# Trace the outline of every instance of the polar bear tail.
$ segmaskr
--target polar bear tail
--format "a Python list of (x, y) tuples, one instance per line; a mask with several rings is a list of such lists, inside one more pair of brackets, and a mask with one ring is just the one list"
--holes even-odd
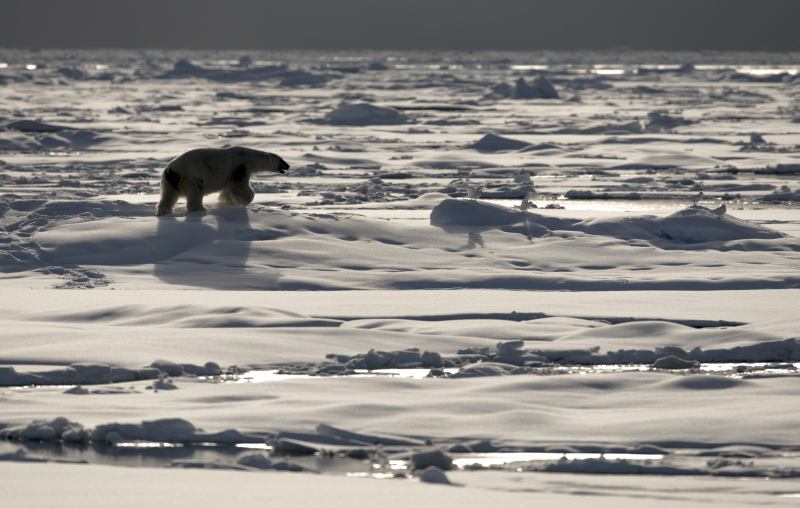
[(180, 180), (181, 178), (179, 174), (170, 168), (166, 168), (164, 172), (164, 177), (167, 182), (175, 191), (179, 191)]

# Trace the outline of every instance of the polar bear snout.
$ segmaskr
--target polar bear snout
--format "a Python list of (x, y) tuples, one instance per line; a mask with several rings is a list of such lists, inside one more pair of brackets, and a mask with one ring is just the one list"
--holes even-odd
[(282, 159), (280, 159), (280, 162), (279, 167), (280, 173), (286, 173), (284, 172), (290, 168), (290, 166)]

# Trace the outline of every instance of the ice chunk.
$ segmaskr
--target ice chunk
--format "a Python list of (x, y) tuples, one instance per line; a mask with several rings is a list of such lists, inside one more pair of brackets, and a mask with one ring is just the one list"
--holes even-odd
[(443, 471), (435, 466), (430, 466), (420, 473), (419, 478), (420, 482), (431, 483), (444, 484), (451, 485), (451, 483)]
[(510, 209), (501, 205), (473, 200), (465, 200), (445, 199), (432, 210), (430, 218), (431, 224), (435, 226), (461, 225), (468, 226), (499, 226), (519, 223), (525, 221), (528, 217), (528, 213), (517, 210)]
[(81, 425), (70, 421), (62, 416), (49, 421), (45, 420), (38, 420), (26, 425), (5, 428), (0, 431), (0, 438), (22, 440), (54, 441), (62, 438), (68, 441), (81, 441), (85, 440), (86, 436)]
[(83, 387), (79, 386), (76, 386), (62, 392), (65, 394), (70, 394), (85, 395), (90, 393), (89, 390)]
[(426, 469), (430, 467), (435, 467), (440, 470), (447, 470), (452, 469), (453, 464), (450, 456), (441, 451), (438, 450), (430, 452), (424, 452), (416, 453), (411, 456), (411, 461), (415, 470)]
[(258, 469), (264, 469), (264, 470), (273, 468), (273, 464), (264, 454), (259, 452), (254, 453), (246, 454), (242, 456), (237, 460), (237, 464), (238, 464)]
[(673, 356), (669, 356), (658, 359), (652, 365), (653, 368), (662, 369), (678, 370), (696, 368), (700, 366), (699, 362), (691, 360), (686, 360)]
[(489, 362), (483, 362), (481, 363), (471, 364), (462, 368), (457, 372), (451, 375), (450, 378), (466, 378), (475, 377), (498, 376), (513, 374), (520, 370), (516, 367), (508, 364)]
[(392, 108), (380, 107), (365, 103), (359, 103), (357, 104), (343, 104), (325, 115), (324, 119), (326, 123), (333, 125), (393, 125), (406, 123), (410, 120), (404, 113)]
[(151, 364), (150, 367), (155, 368), (162, 372), (167, 374), (172, 377), (178, 377), (184, 375), (184, 370), (183, 366), (167, 360), (157, 360)]
[(482, 153), (491, 153), (518, 150), (531, 146), (532, 144), (525, 142), (492, 134), (486, 134), (478, 141), (465, 147), (467, 149), (473, 149)]
[(19, 121), (5, 122), (0, 122), (0, 127), (4, 127), (8, 129), (16, 130), (24, 132), (45, 133), (53, 133), (62, 131), (68, 128), (62, 126), (47, 124), (32, 120), (17, 120)]
[(648, 112), (646, 126), (647, 132), (658, 132), (671, 131), (678, 127), (692, 124), (692, 121), (683, 119), (684, 118), (670, 116), (663, 112), (659, 111)]
[(520, 77), (515, 84), (512, 96), (515, 99), (558, 99), (559, 95), (550, 82), (543, 75), (536, 75), (533, 79), (530, 85), (526, 82), (524, 78)]

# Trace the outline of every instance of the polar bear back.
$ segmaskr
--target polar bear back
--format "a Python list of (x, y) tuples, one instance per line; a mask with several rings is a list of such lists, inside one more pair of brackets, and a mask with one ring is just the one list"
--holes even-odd
[[(204, 185), (209, 191), (222, 190), (235, 171), (239, 178), (245, 178), (265, 167), (268, 154), (261, 151), (240, 147), (233, 147), (225, 149), (204, 148), (189, 150), (176, 158), (166, 167), (187, 180), (203, 181)], [(245, 169), (244, 174), (235, 170), (243, 165)]]

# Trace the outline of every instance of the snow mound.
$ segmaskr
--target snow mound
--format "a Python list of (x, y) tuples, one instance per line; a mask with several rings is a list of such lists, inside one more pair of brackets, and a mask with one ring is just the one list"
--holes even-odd
[(439, 368), (445, 365), (439, 353), (425, 351), (421, 354), (418, 348), (412, 348), (402, 351), (377, 351), (373, 349), (366, 354), (346, 355), (332, 353), (325, 356), (337, 361), (348, 369), (366, 369), (370, 370), (388, 368)]
[(515, 375), (513, 374), (524, 373), (520, 369), (512, 365), (502, 363), (486, 362), (471, 364), (459, 369), (459, 371), (449, 376), (451, 379), (489, 377), (494, 376)]
[(25, 425), (8, 427), (0, 430), (0, 438), (13, 440), (26, 441), (49, 441), (62, 440), (66, 442), (81, 442), (86, 441), (88, 436), (81, 425), (70, 421), (62, 416), (49, 421), (43, 420), (38, 420)]
[(658, 132), (671, 131), (678, 127), (692, 124), (694, 122), (678, 117), (673, 117), (658, 111), (648, 112), (646, 126), (645, 128), (647, 132)]
[(283, 87), (296, 88), (305, 86), (314, 88), (324, 86), (330, 79), (326, 76), (317, 74), (313, 74), (308, 72), (304, 72), (301, 74), (293, 75), (285, 78), (278, 84)]
[(551, 83), (543, 75), (536, 75), (529, 85), (524, 78), (519, 78), (515, 84), (513, 95), (513, 99), (558, 99), (559, 95)]
[(430, 466), (420, 473), (419, 478), (420, 482), (428, 483), (445, 484), (450, 485), (451, 483), (443, 471), (435, 466)]
[(183, 58), (175, 63), (173, 70), (164, 73), (158, 78), (165, 79), (175, 79), (198, 78), (206, 79), (211, 81), (224, 82), (261, 81), (274, 79), (289, 80), (296, 79), (300, 81), (304, 80), (308, 81), (308, 71), (291, 71), (284, 65), (265, 66), (261, 67), (229, 69), (217, 69), (200, 67)]
[(535, 76), (529, 84), (524, 78), (520, 77), (513, 86), (506, 83), (501, 83), (491, 87), (491, 92), (484, 97), (487, 99), (501, 99), (505, 98), (522, 99), (559, 99), (558, 93), (550, 82), (543, 76), (539, 74)]
[(410, 120), (404, 113), (392, 108), (380, 107), (365, 103), (357, 104), (343, 104), (338, 107), (324, 116), (324, 121), (331, 125), (353, 125), (357, 126), (376, 125), (394, 125), (406, 123)]
[(614, 217), (589, 220), (576, 224), (575, 229), (586, 233), (628, 239), (651, 239), (655, 237), (687, 244), (693, 244), (711, 242), (721, 242), (750, 239), (775, 239), (786, 238), (787, 235), (760, 225), (736, 218), (729, 215), (717, 216), (705, 207), (689, 207), (662, 218), (654, 216), (624, 217)]
[(773, 201), (800, 202), (800, 188), (793, 191), (787, 186), (785, 185), (780, 188), (782, 189), (777, 190), (772, 193), (759, 198), (757, 200), (764, 201)]
[(433, 208), (430, 218), (431, 224), (435, 226), (483, 226), (487, 227), (517, 224), (527, 220), (531, 217), (527, 212), (511, 209), (501, 205), (477, 200), (467, 200), (445, 199)]
[(779, 163), (773, 165), (771, 164), (766, 166), (761, 172), (764, 173), (773, 173), (777, 174), (788, 173), (800, 173), (800, 163)]
[(196, 427), (191, 423), (185, 420), (177, 418), (145, 421), (140, 424), (124, 424), (114, 423), (100, 425), (88, 433), (88, 438), (93, 442), (104, 442), (108, 443), (138, 441), (195, 443), (202, 442), (234, 444), (235, 443), (261, 443), (263, 439), (247, 436), (233, 430), (228, 430), (216, 433), (206, 433)]
[(527, 471), (538, 471), (568, 473), (633, 475), (639, 474), (660, 475), (678, 475), (682, 476), (697, 475), (704, 475), (734, 477), (750, 477), (795, 478), (800, 476), (800, 470), (792, 467), (779, 467), (757, 464), (751, 461), (733, 460), (722, 458), (716, 458), (696, 467), (688, 467), (678, 464), (673, 465), (668, 460), (663, 463), (647, 460), (642, 461), (622, 459), (611, 460), (606, 458), (570, 460), (566, 458), (545, 466), (531, 464), (522, 468)]
[(208, 362), (203, 366), (188, 364), (177, 364), (164, 360), (158, 360), (149, 367), (135, 369), (120, 367), (113, 367), (99, 363), (74, 363), (68, 366), (46, 371), (31, 372), (17, 372), (13, 366), (0, 366), (0, 386), (26, 386), (33, 385), (37, 386), (58, 385), (93, 385), (158, 379), (160, 376), (179, 377), (186, 374), (198, 376), (222, 375), (223, 371), (215, 362)]
[(0, 128), (20, 131), (24, 132), (45, 133), (52, 133), (61, 131), (67, 129), (67, 127), (48, 124), (33, 120), (20, 120), (4, 119), (0, 118)]
[(421, 452), (412, 454), (411, 461), (415, 470), (426, 470), (432, 467), (438, 468), (440, 470), (449, 470), (453, 468), (452, 457), (439, 450), (428, 452)]
[(551, 231), (579, 231), (591, 235), (612, 237), (629, 240), (638, 239), (651, 241), (666, 240), (674, 243), (693, 244), (753, 239), (774, 239), (789, 238), (786, 234), (729, 215), (717, 216), (708, 209), (700, 206), (687, 208), (665, 217), (659, 217), (650, 215), (609, 217), (582, 221), (555, 218), (509, 208), (497, 204), (476, 200), (445, 199), (432, 209), (430, 220), (432, 225), (442, 227), (452, 226), (505, 227), (526, 223), (525, 234), (532, 235), (535, 231), (538, 236)]
[(530, 143), (525, 142), (499, 136), (492, 134), (487, 134), (475, 143), (466, 146), (465, 149), (473, 149), (482, 153), (490, 153), (506, 151), (520, 150), (530, 146)]
[(32, 122), (20, 129), (12, 129), (20, 132), (13, 135), (7, 135), (0, 139), (0, 150), (15, 151), (64, 150), (73, 151), (95, 149), (104, 144), (120, 138), (115, 134), (102, 134), (89, 130), (72, 130), (35, 122)]
[(686, 360), (672, 356), (668, 356), (659, 359), (653, 363), (652, 367), (657, 369), (680, 370), (695, 368), (700, 366), (700, 363), (696, 361)]
[(87, 363), (74, 363), (69, 366), (47, 371), (42, 371), (34, 373), (18, 372), (11, 366), (0, 367), (0, 385), (4, 386), (51, 385), (88, 385), (114, 383), (154, 379), (158, 377), (159, 371), (153, 368), (131, 369), (120, 367), (112, 367), (103, 364)]

